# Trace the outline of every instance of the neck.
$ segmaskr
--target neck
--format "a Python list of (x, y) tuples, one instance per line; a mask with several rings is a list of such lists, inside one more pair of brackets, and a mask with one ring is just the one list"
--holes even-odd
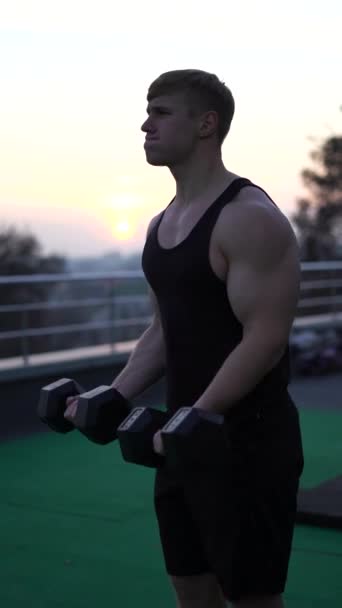
[(224, 188), (234, 179), (235, 175), (227, 170), (223, 163), (220, 151), (213, 157), (190, 158), (187, 162), (177, 166), (170, 167), (170, 170), (176, 182), (176, 197), (177, 203), (183, 206), (187, 206), (195, 200), (204, 197), (209, 194), (212, 190)]

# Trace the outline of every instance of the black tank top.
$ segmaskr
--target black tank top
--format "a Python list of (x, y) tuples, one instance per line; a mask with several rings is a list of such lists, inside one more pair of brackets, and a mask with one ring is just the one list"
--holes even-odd
[[(210, 383), (226, 358), (242, 339), (242, 326), (234, 314), (227, 295), (225, 282), (221, 281), (212, 270), (209, 260), (209, 247), (211, 235), (219, 215), (223, 208), (233, 200), (244, 186), (255, 186), (248, 179), (239, 178), (234, 180), (218, 198), (209, 207), (185, 239), (175, 247), (166, 249), (160, 246), (158, 240), (158, 229), (165, 210), (147, 237), (142, 257), (142, 267), (147, 280), (154, 292), (159, 306), (166, 347), (167, 367), (166, 371), (167, 391), (167, 408), (172, 412), (181, 407), (193, 405)], [(289, 353), (288, 348), (278, 363), (242, 401), (247, 405), (273, 400), (277, 401), (286, 392), (289, 379)]]

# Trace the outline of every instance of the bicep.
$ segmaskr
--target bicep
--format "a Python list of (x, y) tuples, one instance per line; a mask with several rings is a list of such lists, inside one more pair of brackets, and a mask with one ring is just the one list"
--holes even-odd
[(151, 287), (148, 287), (148, 292), (152, 310), (153, 318), (153, 322), (156, 323), (161, 323), (160, 311), (157, 299), (155, 294)]
[(265, 242), (251, 239), (249, 246), (245, 244), (229, 264), (229, 271), (227, 281), (227, 294), (234, 313), (242, 325), (244, 335), (251, 331), (260, 332), (261, 335), (268, 335), (281, 342), (287, 341), (296, 311), (299, 293), (300, 268), (297, 245), (290, 231), (282, 235), (275, 235)]

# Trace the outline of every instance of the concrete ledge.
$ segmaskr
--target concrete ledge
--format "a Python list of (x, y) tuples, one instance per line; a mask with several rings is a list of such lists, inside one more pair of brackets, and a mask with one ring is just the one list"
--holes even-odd
[(119, 343), (112, 347), (112, 345), (104, 345), (74, 349), (70, 350), (45, 353), (30, 356), (29, 363), (25, 365), (21, 357), (0, 360), (0, 383), (52, 375), (63, 376), (70, 372), (87, 369), (96, 369), (114, 365), (112, 366), (124, 365), (128, 359), (130, 354), (136, 345), (136, 341)]
[(324, 329), (338, 327), (342, 327), (342, 313), (340, 312), (334, 313), (336, 314), (312, 315), (304, 316), (295, 318), (293, 325), (293, 330), (302, 329)]
[(32, 378), (42, 378), (48, 376), (56, 376), (61, 377), (68, 376), (74, 372), (113, 366), (124, 365), (129, 355), (121, 354), (120, 355), (104, 356), (99, 356), (95, 358), (88, 358), (79, 359), (74, 361), (50, 363), (50, 364), (35, 365), (14, 369), (5, 370), (0, 372), (0, 383), (19, 381)]

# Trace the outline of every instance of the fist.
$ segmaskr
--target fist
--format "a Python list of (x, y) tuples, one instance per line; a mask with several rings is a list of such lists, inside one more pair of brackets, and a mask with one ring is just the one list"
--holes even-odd
[(64, 413), (64, 418), (68, 420), (69, 422), (73, 423), (76, 415), (78, 404), (78, 397), (76, 396), (71, 396), (66, 399), (66, 405), (67, 405), (66, 409)]
[(161, 433), (161, 431), (159, 431), (154, 435), (153, 440), (153, 448), (155, 452), (156, 453), (160, 455), (164, 455), (164, 448)]

